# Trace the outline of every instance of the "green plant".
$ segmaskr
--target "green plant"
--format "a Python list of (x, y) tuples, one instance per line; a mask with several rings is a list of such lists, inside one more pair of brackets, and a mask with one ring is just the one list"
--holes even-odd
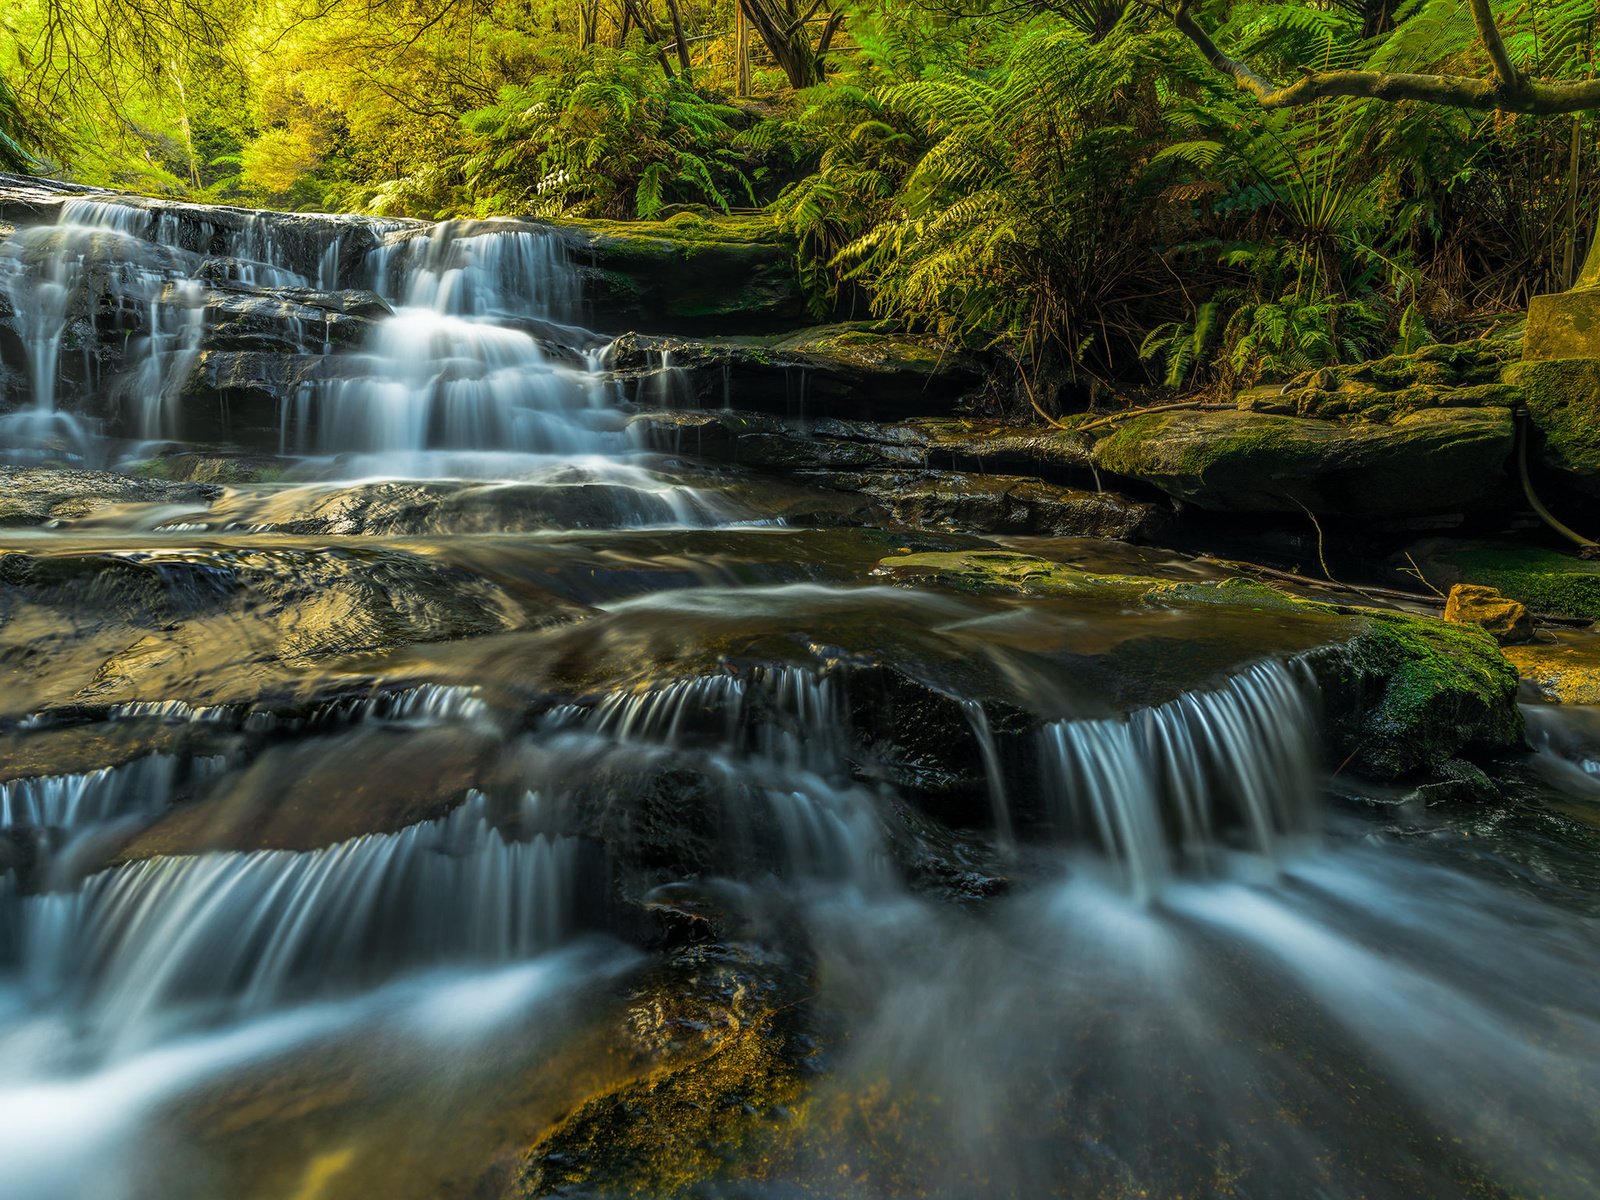
[(702, 203), (726, 212), (739, 199), (754, 205), (754, 182), (765, 173), (747, 145), (736, 140), (743, 114), (694, 88), (680, 75), (672, 76), (640, 46), (614, 50), (594, 45), (527, 86), (503, 89), (496, 104), (467, 114), (464, 120), (476, 143), (461, 165), (471, 205), (481, 215), (512, 211), (536, 214), (653, 218), (673, 204)]

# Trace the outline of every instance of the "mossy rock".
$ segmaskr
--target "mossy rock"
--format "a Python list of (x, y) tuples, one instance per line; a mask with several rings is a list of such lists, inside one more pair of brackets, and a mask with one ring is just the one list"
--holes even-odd
[(1584, 560), (1569, 554), (1538, 547), (1479, 543), (1452, 550), (1431, 549), (1425, 558), (1438, 582), (1479, 584), (1492, 587), (1538, 614), (1600, 620), (1600, 562)]
[(1388, 780), (1432, 771), (1462, 755), (1511, 749), (1523, 745), (1523, 722), (1516, 704), (1518, 673), (1490, 635), (1476, 628), (1403, 613), (1361, 610), (1366, 627), (1349, 641), (1309, 656), (1323, 690), (1329, 739), (1335, 753), (1345, 752), (1342, 765), (1363, 775)]
[(771, 332), (803, 325), (808, 311), (798, 279), (796, 248), (764, 217), (707, 218), (681, 212), (668, 221), (560, 223), (573, 260), (584, 270), (589, 318), (605, 329), (647, 328), (665, 333), (694, 334)]
[(1505, 379), (1519, 388), (1539, 436), (1534, 443), (1543, 466), (1563, 474), (1565, 479), (1593, 494), (1600, 495), (1600, 359), (1561, 359), (1513, 364), (1505, 371)]
[(1514, 444), (1509, 409), (1427, 409), (1399, 417), (1390, 424), (1324, 421), (1244, 411), (1184, 411), (1133, 417), (1094, 444), (1093, 457), (1102, 470), (1152, 485), (1179, 499), (1216, 512), (1314, 512), (1355, 516), (1429, 515), (1495, 508), (1507, 502), (1511, 490), (1506, 470)]

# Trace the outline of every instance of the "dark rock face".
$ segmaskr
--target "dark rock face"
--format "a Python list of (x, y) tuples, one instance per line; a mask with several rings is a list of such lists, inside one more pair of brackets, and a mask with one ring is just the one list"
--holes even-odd
[(1588, 496), (1600, 496), (1600, 359), (1561, 359), (1516, 364), (1507, 369), (1506, 380), (1519, 389), (1536, 432), (1531, 448), (1537, 456), (1536, 462)]
[(803, 471), (796, 477), (825, 486), (871, 497), (896, 521), (914, 527), (977, 533), (1061, 537), (1101, 537), (1136, 541), (1153, 539), (1165, 525), (1168, 516), (1155, 505), (1133, 501), (1112, 493), (1095, 493), (1051, 485), (1034, 478), (997, 475), (975, 475), (950, 472), (881, 470), (873, 472)]
[(587, 314), (592, 325), (610, 333), (642, 327), (670, 334), (764, 333), (796, 327), (807, 317), (792, 250), (764, 218), (707, 221), (688, 213), (664, 222), (598, 222), (558, 225), (572, 260), (582, 268)]
[(654, 448), (790, 475), (795, 480), (869, 498), (879, 513), (907, 526), (987, 534), (1151, 538), (1164, 526), (1165, 514), (1153, 504), (1051, 483), (1033, 476), (979, 473), (970, 469), (1020, 462), (1049, 477), (1073, 474), (1088, 462), (1086, 453), (1072, 439), (986, 422), (966, 420), (910, 420), (888, 424), (835, 420), (810, 423), (737, 412), (648, 412), (632, 418), (633, 435)]
[(625, 335), (611, 349), (611, 363), (631, 384), (630, 393), (635, 402), (648, 407), (736, 407), (795, 418), (883, 419), (952, 410), (983, 385), (983, 374), (978, 362), (922, 337), (877, 333), (854, 326), (830, 326), (765, 338), (723, 338), (695, 341), (680, 337)]

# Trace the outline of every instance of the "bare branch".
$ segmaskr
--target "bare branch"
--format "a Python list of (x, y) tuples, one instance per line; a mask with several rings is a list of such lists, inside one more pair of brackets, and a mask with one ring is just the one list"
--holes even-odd
[(1556, 115), (1600, 108), (1600, 80), (1557, 82), (1529, 79), (1512, 66), (1485, 0), (1472, 0), (1473, 11), (1484, 45), (1495, 65), (1495, 78), (1353, 70), (1309, 72), (1291, 84), (1279, 85), (1222, 51), (1191, 14), (1194, 0), (1183, 0), (1169, 12), (1176, 28), (1196, 46), (1216, 70), (1233, 79), (1240, 90), (1250, 93), (1267, 109), (1294, 107), (1329, 97), (1364, 98), (1391, 101), (1411, 100), (1474, 111)]

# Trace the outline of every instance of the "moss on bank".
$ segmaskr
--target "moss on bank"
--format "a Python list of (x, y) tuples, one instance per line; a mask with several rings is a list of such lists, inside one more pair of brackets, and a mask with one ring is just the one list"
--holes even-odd
[(1574, 556), (1536, 547), (1518, 546), (1490, 547), (1484, 546), (1438, 555), (1438, 560), (1459, 574), (1460, 581), (1487, 585), (1520, 602), (1536, 613), (1600, 620), (1600, 563), (1582, 560)]

